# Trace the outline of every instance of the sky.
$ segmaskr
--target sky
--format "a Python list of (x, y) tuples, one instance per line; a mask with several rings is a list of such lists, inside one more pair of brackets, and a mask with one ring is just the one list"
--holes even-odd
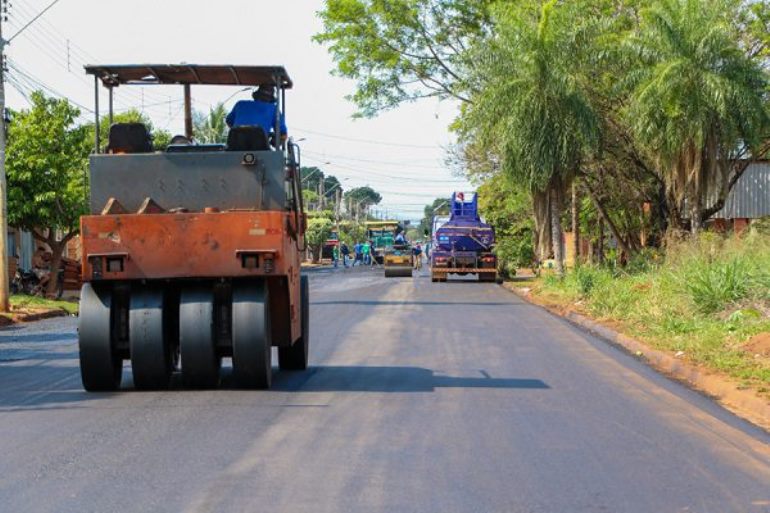
[[(456, 103), (431, 99), (405, 105), (372, 119), (352, 119), (356, 107), (344, 97), (354, 92), (354, 82), (330, 75), (335, 66), (326, 49), (310, 40), (323, 27), (316, 14), (323, 6), (323, 0), (129, 0), (59, 0), (50, 10), (16, 37), (16, 32), (54, 0), (13, 0), (2, 35), (12, 43), (7, 47), (8, 67), (6, 90), (8, 107), (19, 109), (28, 105), (24, 95), (43, 86), (49, 93), (68, 98), (82, 108), (84, 119), (91, 119), (94, 101), (93, 79), (83, 72), (83, 64), (167, 63), (285, 65), (296, 86), (287, 95), (287, 122), (291, 136), (302, 140), (303, 165), (321, 167), (325, 173), (338, 177), (345, 189), (368, 185), (382, 194), (383, 200), (374, 213), (391, 218), (419, 220), (422, 216), (424, 205), (455, 190), (471, 190), (467, 181), (454, 175), (444, 163), (448, 146), (454, 138), (447, 128), (457, 113)], [(182, 86), (125, 86), (115, 91), (115, 109), (121, 111), (135, 106), (150, 116), (155, 126), (183, 134)], [(229, 108), (236, 100), (249, 98), (249, 93), (226, 87), (193, 87), (193, 108), (204, 111), (223, 100)], [(100, 102), (106, 106), (107, 94), (103, 90)]]

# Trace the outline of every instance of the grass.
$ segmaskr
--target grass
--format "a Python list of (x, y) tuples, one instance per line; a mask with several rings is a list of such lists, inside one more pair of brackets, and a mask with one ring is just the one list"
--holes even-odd
[(17, 295), (11, 295), (10, 300), (11, 306), (15, 309), (21, 309), (25, 308), (36, 309), (48, 309), (55, 310), (59, 309), (64, 310), (69, 314), (74, 315), (78, 314), (78, 303), (69, 301), (47, 299), (39, 296)]
[(579, 267), (562, 278), (553, 275), (543, 277), (534, 284), (533, 292), (545, 300), (565, 306), (572, 306), (597, 319), (611, 322), (627, 333), (659, 349), (682, 353), (690, 360), (739, 379), (748, 385), (767, 390), (770, 383), (770, 358), (756, 358), (741, 347), (753, 335), (770, 331), (770, 238), (759, 234), (750, 234), (740, 239), (704, 234), (697, 242), (685, 243), (670, 248), (665, 258), (654, 255), (644, 255), (644, 262), (637, 262), (624, 270), (589, 266)]

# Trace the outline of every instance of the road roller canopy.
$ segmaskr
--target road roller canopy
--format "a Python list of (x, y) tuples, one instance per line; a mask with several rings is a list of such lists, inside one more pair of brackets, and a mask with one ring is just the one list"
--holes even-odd
[(129, 65), (86, 65), (85, 70), (87, 74), (93, 75), (101, 81), (105, 87), (115, 87), (122, 84), (131, 85), (204, 85), (246, 86), (272, 85), (282, 89), (291, 89), (293, 84), (288, 74), (283, 66), (210, 65), (178, 64), (173, 65), (165, 64), (133, 64)]
[[(261, 86), (274, 86), (278, 90), (275, 123), (275, 134), (280, 133), (281, 118), (285, 119), (286, 90), (294, 87), (291, 79), (283, 66), (219, 65), (184, 64), (132, 64), (110, 65), (85, 65), (86, 74), (94, 75), (95, 87), (95, 101), (94, 105), (95, 125), (95, 153), (100, 153), (100, 104), (99, 84), (105, 87), (109, 93), (108, 114), (108, 123), (112, 125), (114, 108), (113, 103), (114, 90), (122, 85), (175, 85), (184, 87), (185, 138), (190, 141), (193, 139), (193, 130), (191, 90), (192, 86), (240, 86), (245, 88)], [(285, 141), (279, 144), (285, 150)]]

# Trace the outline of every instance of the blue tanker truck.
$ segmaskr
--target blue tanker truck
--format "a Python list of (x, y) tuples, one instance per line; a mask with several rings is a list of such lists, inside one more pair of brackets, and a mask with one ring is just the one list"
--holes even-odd
[(450, 218), (435, 229), (432, 237), (431, 266), (431, 277), (433, 282), (445, 282), (450, 274), (464, 275), (477, 274), (480, 281), (497, 281), (497, 259), (493, 252), (495, 241), (495, 233), (493, 228), (481, 220), (478, 211), (477, 193), (454, 192), (450, 202)]

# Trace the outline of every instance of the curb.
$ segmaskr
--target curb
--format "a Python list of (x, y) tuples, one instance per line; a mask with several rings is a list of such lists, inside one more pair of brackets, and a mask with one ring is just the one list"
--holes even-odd
[(52, 310), (30, 314), (24, 315), (20, 315), (16, 317), (16, 321), (25, 323), (28, 322), (32, 322), (46, 319), (58, 317), (62, 317), (70, 315), (69, 313), (62, 309), (60, 310)]
[(640, 359), (659, 372), (697, 391), (705, 394), (736, 415), (770, 432), (770, 402), (758, 396), (751, 390), (743, 389), (731, 378), (708, 373), (696, 366), (680, 359), (666, 352), (655, 349), (631, 337), (627, 336), (582, 315), (574, 312), (561, 313), (558, 309), (536, 302), (529, 294), (505, 283), (503, 287), (527, 302), (544, 309), (553, 315), (557, 316)]

